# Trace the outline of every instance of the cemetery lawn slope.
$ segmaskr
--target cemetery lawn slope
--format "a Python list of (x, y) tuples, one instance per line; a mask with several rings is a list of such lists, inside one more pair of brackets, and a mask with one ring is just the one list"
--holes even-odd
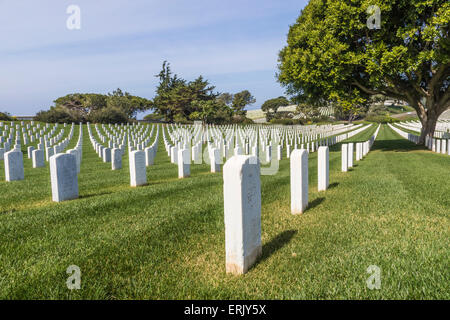
[[(255, 266), (243, 277), (225, 274), (224, 222), (222, 174), (211, 174), (207, 164), (191, 166), (191, 178), (177, 179), (177, 166), (170, 163), (161, 138), (154, 166), (147, 168), (148, 186), (129, 188), (128, 156), (124, 155), (123, 170), (111, 171), (110, 163), (103, 163), (89, 142), (87, 128), (84, 126), (83, 160), (79, 177), (80, 199), (61, 203), (51, 202), (49, 168), (31, 169), (31, 160), (25, 158), (25, 181), (4, 182), (4, 164), (0, 164), (0, 242), (0, 298), (5, 299), (450, 299), (449, 271), (450, 223), (450, 157), (428, 151), (409, 142), (384, 125), (381, 129), (371, 152), (347, 173), (340, 172), (340, 144), (330, 148), (330, 189), (324, 192), (317, 192), (317, 152), (309, 155), (309, 209), (302, 215), (293, 216), (290, 212), (289, 159), (281, 160), (279, 172), (273, 176), (262, 176), (262, 229), (263, 255)], [(66, 268), (71, 265), (80, 266), (82, 283), (80, 290), (68, 290)], [(365, 281), (370, 277), (366, 270), (371, 264), (381, 268), (381, 289), (369, 290)], [(374, 127), (353, 137), (352, 141), (366, 141), (375, 131)]]

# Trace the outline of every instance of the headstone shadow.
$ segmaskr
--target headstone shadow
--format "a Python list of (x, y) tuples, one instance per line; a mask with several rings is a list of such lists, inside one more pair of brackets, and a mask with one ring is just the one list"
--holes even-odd
[(331, 183), (328, 187), (328, 189), (331, 189), (336, 187), (340, 184), (337, 182), (333, 182), (335, 183)]
[(298, 231), (296, 230), (286, 230), (288, 231), (284, 231), (273, 238), (267, 243), (263, 245), (262, 250), (262, 254), (260, 258), (257, 262), (252, 268), (257, 265), (269, 258), (272, 255), (279, 250), (288, 243), (289, 243), (294, 236)]
[(315, 199), (309, 203), (308, 204), (307, 208), (305, 212), (316, 207), (322, 203), (325, 199), (324, 197), (320, 197)]

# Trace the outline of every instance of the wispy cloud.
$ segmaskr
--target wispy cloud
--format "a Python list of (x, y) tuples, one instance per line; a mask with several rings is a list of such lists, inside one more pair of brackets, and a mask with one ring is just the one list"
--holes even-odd
[[(274, 78), (278, 52), (284, 44), (289, 24), (293, 23), (304, 3), (297, 1), (126, 1), (85, 0), (61, 1), (21, 1), (5, 0), (0, 2), (0, 38), (2, 45), (0, 49), (0, 108), (16, 114), (32, 114), (41, 108), (49, 106), (56, 97), (72, 92), (108, 92), (119, 86), (129, 92), (152, 98), (156, 83), (155, 74), (159, 72), (163, 60), (170, 61), (175, 72), (186, 78), (190, 79), (201, 74), (210, 79), (219, 91), (248, 89), (256, 96), (258, 105), (271, 96), (283, 93)], [(67, 15), (65, 11), (68, 5), (73, 3), (81, 6), (82, 30), (68, 31), (65, 26)]]

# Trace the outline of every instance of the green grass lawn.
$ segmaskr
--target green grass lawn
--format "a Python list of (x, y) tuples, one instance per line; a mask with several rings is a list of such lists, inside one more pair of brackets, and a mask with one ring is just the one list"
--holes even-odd
[(387, 110), (392, 114), (399, 114), (409, 112), (415, 112), (415, 110), (413, 107), (406, 105), (408, 106), (394, 105), (389, 105), (391, 106), (386, 106)]
[[(225, 260), (222, 174), (210, 174), (208, 165), (192, 165), (190, 178), (177, 180), (177, 166), (170, 163), (161, 138), (155, 165), (147, 169), (148, 185), (140, 188), (129, 188), (128, 158), (124, 157), (124, 169), (115, 172), (94, 153), (84, 126), (83, 162), (79, 177), (80, 199), (57, 204), (52, 202), (48, 164), (46, 168), (31, 169), (31, 160), (25, 158), (25, 181), (8, 183), (4, 182), (4, 163), (0, 163), (0, 298), (7, 299), (305, 299), (449, 299), (450, 191), (450, 157), (430, 152), (403, 139), (387, 126), (383, 126), (370, 154), (347, 173), (340, 173), (340, 145), (330, 149), (330, 189), (325, 192), (317, 192), (317, 152), (309, 155), (310, 208), (301, 216), (292, 216), (290, 210), (289, 161), (282, 159), (278, 175), (262, 177), (262, 229), (263, 255), (256, 265), (243, 277), (225, 274)], [(68, 290), (66, 285), (68, 265), (78, 265), (82, 273), (81, 290)], [(369, 290), (365, 284), (369, 274), (365, 271), (371, 264), (381, 267), (381, 290)], [(374, 127), (353, 137), (352, 141), (366, 141), (375, 131)], [(78, 136), (78, 125), (69, 148), (74, 145)]]

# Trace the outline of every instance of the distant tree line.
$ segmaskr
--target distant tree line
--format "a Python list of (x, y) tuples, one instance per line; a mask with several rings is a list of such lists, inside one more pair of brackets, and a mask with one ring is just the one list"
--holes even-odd
[(0, 121), (12, 121), (14, 120), (12, 116), (9, 113), (5, 112), (0, 112)]
[(142, 111), (150, 109), (152, 105), (151, 101), (144, 98), (131, 95), (127, 92), (123, 92), (120, 88), (106, 95), (100, 94), (83, 94), (79, 93), (71, 94), (58, 98), (54, 101), (55, 105), (46, 111), (39, 111), (36, 115), (35, 120), (46, 122), (88, 122), (105, 123), (124, 123), (135, 117), (138, 111)]
[(194, 120), (211, 123), (247, 122), (245, 107), (256, 101), (249, 91), (245, 90), (235, 94), (214, 92), (216, 86), (213, 86), (201, 76), (192, 81), (188, 81), (171, 72), (170, 63), (164, 62), (161, 71), (157, 76), (160, 80), (156, 90), (156, 95), (153, 100), (153, 107), (154, 113), (145, 117), (145, 119), (152, 120), (156, 119), (168, 122), (188, 122)]
[(238, 123), (251, 122), (246, 116), (245, 107), (257, 101), (247, 89), (236, 94), (215, 92), (215, 87), (201, 76), (192, 81), (185, 80), (172, 73), (169, 63), (164, 62), (161, 71), (157, 76), (159, 81), (153, 101), (148, 99), (132, 95), (119, 89), (105, 95), (93, 93), (74, 93), (58, 98), (54, 101), (55, 105), (48, 110), (39, 111), (36, 115), (35, 120), (45, 122), (83, 122), (106, 123), (123, 123), (134, 120), (138, 112), (152, 110), (153, 112), (144, 118), (148, 120), (154, 120), (183, 123), (197, 121), (212, 123), (228, 123), (233, 122)]

